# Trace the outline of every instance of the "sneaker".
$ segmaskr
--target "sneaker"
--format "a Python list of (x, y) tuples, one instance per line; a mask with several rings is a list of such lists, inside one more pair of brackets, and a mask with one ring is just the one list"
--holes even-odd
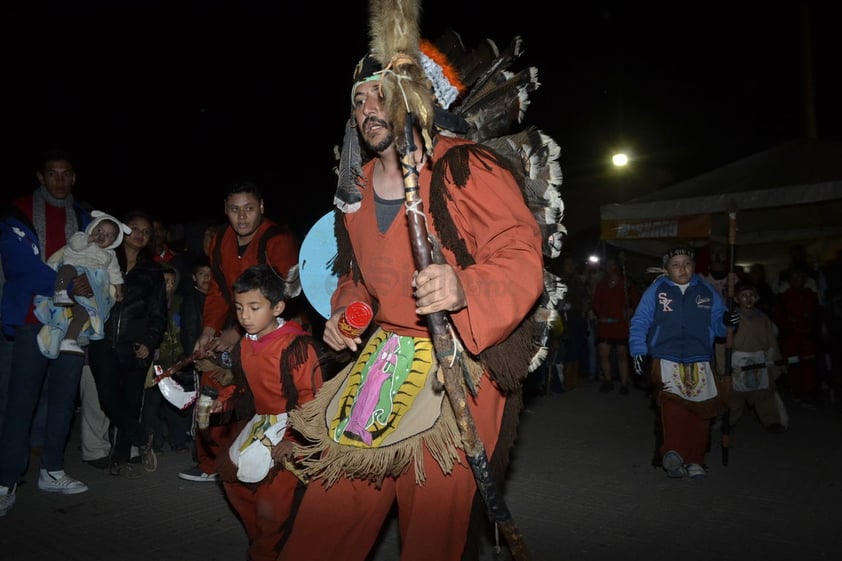
[(178, 477), (184, 480), (198, 482), (217, 482), (219, 478), (218, 474), (215, 473), (211, 474), (205, 473), (197, 466), (193, 467), (179, 473)]
[(0, 517), (4, 516), (11, 509), (15, 502), (15, 487), (0, 486)]
[(81, 348), (75, 340), (71, 339), (63, 339), (60, 344), (59, 351), (61, 353), (71, 354), (83, 356), (85, 355), (85, 351)]
[(686, 467), (686, 473), (690, 479), (702, 479), (706, 477), (706, 472), (703, 466), (696, 464), (688, 464)]
[(664, 454), (662, 461), (662, 466), (667, 472), (668, 478), (683, 478), (687, 473), (685, 468), (683, 459), (680, 454), (671, 450)]
[(73, 306), (74, 302), (66, 290), (61, 290), (55, 292), (53, 296), (53, 304), (57, 306)]
[(144, 470), (148, 472), (153, 472), (157, 470), (158, 464), (157, 454), (152, 444), (152, 437), (150, 437), (148, 444), (139, 448), (139, 453)]
[(603, 382), (600, 388), (600, 393), (608, 393), (612, 391), (613, 391), (614, 386), (612, 381), (603, 381)]
[(88, 491), (88, 486), (82, 482), (73, 478), (66, 474), (64, 470), (51, 471), (41, 468), (38, 483), (38, 488), (43, 491), (50, 492), (55, 492), (63, 494), (76, 494)]
[(135, 479), (142, 477), (142, 473), (136, 470), (132, 464), (128, 462), (116, 462), (111, 465), (110, 472), (111, 476), (117, 476), (129, 479)]

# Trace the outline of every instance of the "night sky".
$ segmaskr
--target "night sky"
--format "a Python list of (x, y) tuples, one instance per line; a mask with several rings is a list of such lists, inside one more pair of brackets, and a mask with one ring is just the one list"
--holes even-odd
[[(56, 3), (31, 2), (4, 17), (18, 38), (6, 52), (4, 133), (10, 150), (3, 199), (31, 191), (36, 185), (33, 170), (37, 156), (46, 146), (63, 145), (77, 155), (77, 197), (116, 214), (139, 207), (173, 222), (223, 218), (222, 189), (232, 178), (252, 178), (266, 191), (267, 214), (294, 226), (303, 235), (318, 217), (330, 210), (334, 187), (333, 146), (340, 142), (348, 110), (351, 71), (367, 47), (367, 2), (193, 1), (76, 1)], [(544, 130), (560, 143), (568, 226), (576, 239), (597, 229), (598, 205), (628, 199), (809, 134), (807, 114), (814, 112), (817, 138), (842, 141), (841, 9), (815, 6), (810, 12), (811, 59), (805, 58), (802, 10), (789, 3), (759, 8), (704, 4), (659, 9), (632, 4), (587, 3), (587, 8), (535, 0), (512, 2), (509, 9), (488, 10), (492, 3), (446, 1), (424, 3), (421, 27), (424, 36), (434, 38), (449, 26), (459, 32), (468, 47), (489, 36), (503, 48), (515, 34), (523, 35), (526, 51), (519, 65), (537, 65), (541, 87), (533, 96), (525, 121)], [(610, 152), (624, 145), (635, 160), (621, 183), (609, 167)], [(812, 71), (812, 82), (804, 81), (807, 68)]]

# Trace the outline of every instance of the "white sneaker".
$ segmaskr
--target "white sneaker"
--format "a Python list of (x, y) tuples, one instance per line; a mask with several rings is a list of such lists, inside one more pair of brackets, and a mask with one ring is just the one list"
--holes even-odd
[(75, 340), (71, 339), (63, 339), (60, 344), (59, 351), (61, 353), (80, 355), (84, 356), (85, 352), (78, 344)]
[(680, 454), (675, 451), (671, 450), (665, 453), (662, 460), (662, 466), (667, 472), (668, 477), (679, 479), (683, 477), (688, 473), (684, 465), (684, 461)]
[(15, 502), (15, 490), (14, 486), (10, 487), (2, 486), (0, 484), (0, 517), (5, 516), (7, 512), (11, 509)]
[(687, 474), (689, 478), (694, 479), (702, 479), (706, 477), (706, 472), (704, 467), (698, 464), (688, 464), (686, 467)]
[(184, 480), (198, 482), (215, 482), (219, 481), (219, 476), (215, 473), (212, 474), (204, 473), (197, 465), (177, 474), (179, 478)]
[(73, 306), (74, 302), (66, 290), (61, 290), (55, 292), (53, 296), (53, 304), (57, 306)]
[(76, 494), (88, 491), (88, 486), (82, 482), (73, 478), (66, 474), (64, 470), (51, 471), (41, 468), (38, 483), (38, 488), (43, 491), (65, 494)]

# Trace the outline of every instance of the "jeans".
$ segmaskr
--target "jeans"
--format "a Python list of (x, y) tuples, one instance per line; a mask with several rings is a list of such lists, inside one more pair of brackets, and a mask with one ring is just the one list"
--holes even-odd
[(48, 398), (49, 394), (47, 389), (48, 385), (45, 377), (45, 380), (33, 419), (32, 427), (30, 431), (30, 448), (42, 448), (44, 444), (46, 432), (46, 425), (48, 413)]
[(41, 352), (37, 343), (37, 335), (42, 325), (18, 326), (13, 346), (8, 397), (5, 419), (0, 436), (0, 485), (7, 486), (15, 485), (26, 470), (29, 457), (30, 437), (34, 414), (46, 379), (48, 396), (48, 411), (41, 467), (51, 471), (62, 470), (64, 466), (64, 454), (74, 414), (76, 398), (85, 357), (65, 353), (54, 359), (48, 359)]
[(88, 350), (88, 360), (95, 381), (101, 407), (110, 420), (113, 427), (117, 428), (117, 434), (112, 452), (112, 462), (120, 463), (129, 461), (132, 446), (144, 446), (147, 442), (146, 434), (141, 425), (141, 412), (148, 365), (138, 359), (128, 366), (119, 360), (117, 352), (110, 341), (104, 339), (91, 341)]
[(12, 356), (13, 342), (0, 335), (0, 432), (2, 429), (6, 407), (8, 394), (8, 390), (11, 371), (11, 360)]
[(110, 421), (100, 407), (98, 394), (90, 366), (84, 366), (80, 386), (81, 414), (80, 418), (81, 424), (81, 449), (83, 461), (91, 461), (107, 457), (111, 454)]

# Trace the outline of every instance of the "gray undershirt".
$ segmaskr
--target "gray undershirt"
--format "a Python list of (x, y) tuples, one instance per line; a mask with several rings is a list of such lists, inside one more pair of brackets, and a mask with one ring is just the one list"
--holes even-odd
[(397, 215), (400, 208), (404, 202), (404, 198), (388, 200), (381, 198), (376, 193), (374, 194), (376, 215), (379, 232), (385, 233)]

